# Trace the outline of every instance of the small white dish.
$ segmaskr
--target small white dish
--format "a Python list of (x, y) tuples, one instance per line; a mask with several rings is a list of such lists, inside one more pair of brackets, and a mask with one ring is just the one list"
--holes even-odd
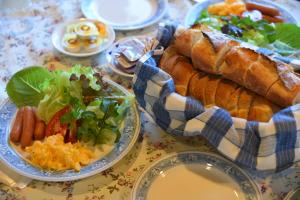
[(168, 4), (167, 0), (126, 0), (122, 1), (118, 0), (108, 0), (110, 1), (102, 0), (83, 0), (81, 3), (81, 9), (86, 18), (92, 19), (96, 19), (110, 25), (117, 30), (130, 30), (139, 29), (153, 24), (159, 21), (166, 13)]
[(213, 154), (194, 151), (188, 151), (175, 154), (172, 154), (156, 162), (142, 173), (135, 185), (133, 190), (132, 197), (133, 200), (154, 200), (158, 199), (171, 200), (179, 200), (183, 199), (196, 200), (200, 199), (211, 200), (221, 199), (228, 200), (261, 200), (261, 195), (257, 187), (250, 177), (237, 166), (229, 161), (219, 156)]
[(94, 55), (99, 53), (107, 49), (114, 42), (115, 38), (115, 33), (111, 26), (107, 25), (106, 24), (107, 35), (107, 39), (106, 37), (104, 41), (98, 48), (91, 52), (86, 52), (80, 51), (75, 53), (65, 50), (62, 44), (62, 40), (66, 31), (66, 29), (67, 25), (71, 24), (85, 21), (90, 22), (95, 22), (98, 20), (84, 19), (86, 18), (82, 18), (60, 24), (56, 27), (52, 34), (52, 41), (53, 45), (56, 49), (62, 53), (70, 56), (79, 57), (85, 57)]

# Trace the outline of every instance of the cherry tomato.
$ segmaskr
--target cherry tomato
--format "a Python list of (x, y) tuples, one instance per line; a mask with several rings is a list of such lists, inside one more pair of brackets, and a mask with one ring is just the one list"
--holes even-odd
[(57, 134), (60, 134), (64, 136), (67, 132), (68, 126), (68, 124), (62, 124), (60, 120), (63, 115), (71, 110), (71, 107), (69, 106), (67, 106), (60, 110), (56, 113), (55, 114), (47, 125), (45, 135), (46, 137)]

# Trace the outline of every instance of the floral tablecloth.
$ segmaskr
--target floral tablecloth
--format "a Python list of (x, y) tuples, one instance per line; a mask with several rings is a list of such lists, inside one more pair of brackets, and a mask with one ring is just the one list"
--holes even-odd
[[(2, 0), (0, 6), (0, 102), (6, 99), (5, 86), (11, 75), (25, 66), (40, 65), (54, 66), (63, 65), (69, 65), (80, 63), (96, 67), (101, 70), (117, 82), (131, 90), (130, 80), (119, 77), (112, 73), (105, 65), (105, 56), (102, 54), (87, 58), (74, 58), (65, 56), (57, 52), (53, 47), (51, 43), (51, 34), (56, 25), (61, 22), (77, 18), (83, 17), (80, 8), (80, 1), (76, 0), (49, 0), (45, 1), (33, 0), (20, 0), (16, 1)], [(142, 123), (142, 129), (138, 141), (128, 155), (119, 162), (113, 167), (101, 173), (85, 179), (77, 181), (55, 183), (36, 181), (32, 181), (24, 190), (15, 190), (0, 184), (0, 199), (43, 199), (48, 200), (53, 199), (57, 200), (62, 199), (130, 199), (130, 195), (134, 184), (136, 180), (145, 168), (155, 161), (170, 153), (188, 150), (196, 150), (217, 153), (207, 142), (198, 137), (191, 138), (175, 137), (167, 134), (155, 124), (149, 116), (145, 113), (141, 113)], [(289, 191), (300, 185), (300, 169), (299, 168), (291, 168), (276, 174), (254, 172), (246, 170), (251, 177), (253, 177), (261, 191), (264, 199), (283, 199)], [(169, 6), (168, 15), (162, 20), (173, 19), (183, 21), (185, 15), (194, 2), (190, 1), (176, 0), (169, 0)], [(157, 29), (157, 24), (147, 28), (135, 31), (117, 33), (117, 39), (127, 36), (148, 34), (149, 35), (154, 35)], [(300, 19), (300, 2), (292, 0), (277, 0), (276, 2), (281, 4), (287, 8), (296, 16)]]

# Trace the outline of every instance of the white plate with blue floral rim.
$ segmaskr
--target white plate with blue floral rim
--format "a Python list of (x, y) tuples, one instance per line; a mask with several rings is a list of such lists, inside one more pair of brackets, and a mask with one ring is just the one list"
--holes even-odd
[(132, 199), (137, 200), (154, 200), (158, 199), (171, 200), (179, 200), (183, 199), (194, 200), (202, 199), (209, 200), (214, 200), (218, 199), (227, 200), (261, 200), (261, 194), (252, 179), (240, 168), (231, 162), (221, 157), (214, 154), (192, 151), (189, 151), (172, 154), (158, 161), (144, 171), (135, 184), (132, 194)]
[[(215, 3), (221, 2), (224, 0), (204, 0), (199, 3), (195, 4), (188, 12), (186, 16), (184, 21), (184, 25), (188, 27), (194, 24), (199, 17), (201, 12), (206, 9), (207, 9), (208, 6)], [(252, 0), (248, 2), (251, 2), (258, 3), (272, 6), (278, 9), (280, 12), (283, 18), (289, 23), (295, 23), (295, 24), (299, 23), (295, 17), (290, 14), (284, 7), (275, 3), (271, 1), (265, 0)]]
[[(59, 171), (44, 170), (34, 166), (21, 157), (19, 153), (13, 147), (9, 141), (9, 137), (11, 124), (17, 110), (16, 106), (11, 101), (7, 100), (2, 104), (0, 111), (0, 161), (8, 167), (21, 175), (37, 180), (48, 181), (68, 181), (82, 179), (99, 173), (112, 166), (125, 156), (134, 145), (138, 137), (140, 130), (140, 115), (135, 104), (130, 108), (124, 120), (124, 125), (119, 142), (115, 144), (111, 151), (107, 152), (107, 154), (98, 160), (86, 166), (82, 167), (79, 173), (73, 170)], [(111, 80), (105, 79), (108, 84), (125, 95), (129, 95), (129, 92), (124, 88)]]
[(127, 1), (113, 0), (105, 1), (107, 0), (82, 0), (81, 3), (81, 9), (83, 13), (86, 18), (95, 19), (99, 20), (107, 24), (111, 25), (114, 29), (119, 30), (131, 30), (143, 28), (151, 25), (157, 22), (164, 16), (167, 11), (168, 4), (167, 0), (131, 0)]
[(283, 199), (286, 200), (300, 200), (300, 187), (296, 188), (295, 190), (293, 190), (287, 194), (287, 196)]

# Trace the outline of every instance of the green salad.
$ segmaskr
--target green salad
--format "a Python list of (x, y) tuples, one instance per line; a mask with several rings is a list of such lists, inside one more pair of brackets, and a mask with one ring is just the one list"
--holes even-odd
[(53, 131), (57, 124), (66, 126), (71, 132), (75, 132), (77, 140), (88, 142), (95, 144), (112, 144), (118, 141), (120, 134), (121, 125), (128, 109), (134, 103), (134, 95), (126, 96), (102, 80), (102, 76), (98, 73), (95, 73), (91, 67), (84, 67), (76, 64), (70, 71), (55, 70), (51, 72), (42, 67), (28, 67), (14, 74), (8, 83), (6, 89), (10, 99), (14, 103), (19, 107), (28, 106), (32, 106), (37, 108), (37, 116), (46, 123), (47, 127), (46, 133)]
[(271, 49), (280, 54), (285, 56), (293, 54), (300, 51), (300, 28), (296, 24), (280, 23), (270, 23), (265, 20), (252, 21), (250, 17), (228, 16), (222, 16), (212, 15), (207, 12), (207, 10), (203, 10), (195, 23), (196, 24), (204, 24), (231, 36), (235, 38), (252, 44), (258, 46)]

